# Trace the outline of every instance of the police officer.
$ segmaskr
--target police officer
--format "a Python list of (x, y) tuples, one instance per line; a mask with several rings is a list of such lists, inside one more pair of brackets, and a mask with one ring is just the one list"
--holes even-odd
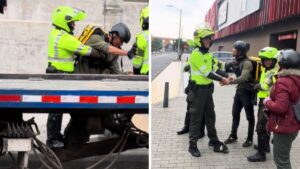
[(267, 118), (265, 115), (264, 110), (265, 106), (264, 108), (263, 100), (269, 96), (270, 90), (272, 86), (275, 82), (275, 75), (277, 74), (278, 68), (276, 67), (277, 61), (276, 56), (278, 52), (277, 48), (271, 47), (266, 47), (262, 49), (261, 49), (258, 54), (261, 59), (262, 63), (262, 65), (264, 68), (262, 71), (259, 83), (253, 87), (256, 89), (254, 90), (258, 90), (259, 105), (258, 112), (258, 119), (256, 127), (256, 131), (258, 136), (258, 143), (257, 147), (258, 151), (253, 155), (247, 157), (248, 161), (253, 162), (265, 161), (266, 159), (266, 152), (270, 152), (270, 143), (269, 145), (270, 137), (270, 133), (266, 131)]
[(255, 95), (255, 91), (253, 89), (254, 81), (253, 83), (252, 74), (253, 69), (252, 62), (247, 58), (247, 53), (249, 49), (249, 44), (243, 41), (236, 41), (234, 44), (233, 53), (232, 53), (235, 58), (235, 64), (226, 64), (227, 70), (229, 67), (233, 67), (232, 69), (236, 75), (238, 77), (232, 81), (231, 80), (231, 84), (238, 84), (234, 98), (234, 101), (232, 111), (233, 120), (232, 123), (231, 133), (228, 138), (223, 143), (230, 144), (237, 141), (237, 130), (239, 125), (240, 119), (240, 114), (243, 107), (245, 110), (247, 119), (249, 124), (248, 127), (248, 135), (245, 142), (243, 143), (243, 147), (248, 147), (252, 145), (253, 141), (253, 137), (255, 121), (254, 114), (254, 103), (253, 99)]
[[(190, 118), (190, 113), (189, 111), (190, 103), (187, 98), (187, 109), (184, 122), (184, 126), (179, 130), (177, 132), (178, 135), (181, 135), (189, 132)], [(224, 67), (225, 63), (221, 61), (219, 61), (215, 56), (214, 58), (214, 63), (218, 70), (219, 69), (223, 71), (219, 71), (218, 72), (218, 73), (222, 72), (221, 75), (221, 76), (225, 77), (229, 77), (227, 73), (225, 71), (224, 73), (225, 69)], [(202, 124), (200, 128), (200, 132), (199, 139), (203, 138), (205, 135), (205, 118), (203, 118)], [(184, 71), (190, 73), (190, 63), (188, 59), (184, 68)], [(185, 89), (185, 93), (188, 94), (189, 91), (191, 86), (190, 81), (191, 83), (190, 76), (189, 79), (188, 85)], [(214, 85), (213, 87), (212, 86), (214, 92)], [(193, 45), (192, 43), (191, 45)]]
[(212, 44), (212, 36), (214, 35), (214, 31), (208, 27), (202, 27), (197, 29), (194, 33), (194, 42), (196, 46), (192, 53), (190, 57), (191, 71), (191, 75), (192, 85), (191, 89), (188, 94), (188, 99), (191, 103), (190, 108), (190, 117), (189, 140), (189, 151), (192, 156), (199, 157), (201, 156), (200, 152), (197, 146), (197, 141), (199, 137), (199, 129), (201, 125), (203, 118), (205, 118), (208, 136), (210, 140), (209, 145), (214, 147), (214, 152), (219, 152), (228, 153), (228, 149), (225, 144), (219, 141), (216, 130), (215, 125), (215, 115), (213, 99), (212, 94), (213, 80), (217, 80), (224, 84), (229, 84), (230, 82), (229, 78), (224, 78), (216, 73), (216, 68), (213, 63), (213, 57), (209, 50)]
[(130, 41), (131, 35), (129, 28), (123, 23), (118, 23), (113, 26), (108, 34), (104, 33), (101, 28), (97, 27), (91, 27), (94, 31), (90, 37), (84, 37), (88, 39), (85, 44), (90, 46), (98, 50), (102, 54), (97, 57), (79, 57), (78, 63), (76, 64), (75, 71), (76, 73), (93, 74), (120, 74), (122, 73), (119, 67), (118, 61), (119, 55), (124, 56), (128, 56), (131, 60), (136, 52), (136, 44), (128, 51), (120, 49), (124, 42), (127, 43)]
[(144, 8), (143, 8), (140, 14), (140, 25), (142, 29), (142, 32), (138, 33), (136, 37), (137, 51), (137, 55), (134, 57), (133, 62), (133, 66), (134, 74), (137, 74), (148, 75), (149, 71), (149, 65), (148, 61), (149, 49), (148, 43), (149, 39), (149, 8), (148, 6)]
[[(48, 68), (46, 69), (46, 73), (74, 73), (74, 54), (78, 54), (84, 56), (98, 56), (100, 52), (88, 46), (82, 45), (82, 43), (73, 36), (73, 31), (75, 27), (75, 21), (79, 21), (85, 19), (87, 15), (84, 11), (76, 9), (66, 6), (58, 6), (52, 14), (52, 23), (54, 27), (51, 31), (49, 36), (48, 47)], [(60, 131), (61, 130), (62, 114), (50, 113), (48, 117), (47, 126), (47, 145), (53, 148), (60, 148), (64, 146), (61, 136)]]
[[(189, 132), (190, 118), (190, 113), (189, 111), (190, 103), (187, 98), (186, 100), (187, 104), (187, 110), (185, 116), (184, 125), (181, 129), (177, 131), (177, 134), (180, 135), (185, 134)], [(205, 118), (203, 118), (202, 125), (201, 124), (199, 139), (203, 138), (205, 135)], [(188, 59), (184, 68), (184, 72), (189, 72), (190, 75), (190, 64)], [(190, 83), (190, 78), (191, 78), (189, 75), (189, 80), (188, 85), (185, 89), (185, 93), (188, 94), (189, 91), (191, 86)]]

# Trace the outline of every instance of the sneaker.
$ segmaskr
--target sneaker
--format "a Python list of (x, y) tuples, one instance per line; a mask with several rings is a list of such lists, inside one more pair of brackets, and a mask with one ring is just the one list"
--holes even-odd
[(224, 142), (225, 144), (229, 144), (233, 143), (237, 141), (237, 137), (235, 137), (229, 136)]
[(254, 141), (250, 140), (247, 139), (243, 144), (242, 146), (245, 147), (249, 147), (254, 143), (252, 142)]

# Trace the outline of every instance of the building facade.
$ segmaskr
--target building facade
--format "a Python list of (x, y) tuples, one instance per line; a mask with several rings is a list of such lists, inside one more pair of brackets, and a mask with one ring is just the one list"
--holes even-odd
[[(148, 0), (88, 0), (84, 1), (80, 0), (53, 0), (49, 1), (43, 0), (9, 0), (7, 3), (7, 11), (0, 15), (0, 30), (1, 34), (0, 41), (0, 63), (1, 68), (0, 73), (44, 73), (47, 66), (47, 46), (49, 33), (52, 28), (51, 21), (51, 13), (58, 5), (67, 5), (84, 10), (89, 16), (83, 21), (77, 22), (74, 34), (75, 36), (79, 36), (86, 25), (90, 24), (94, 24), (103, 28), (108, 31), (116, 23), (121, 22), (126, 23), (131, 31), (132, 36), (131, 40), (128, 44), (124, 44), (122, 48), (129, 50), (134, 42), (136, 34), (141, 30), (139, 22), (140, 10), (148, 4)], [(132, 67), (132, 61), (122, 56), (124, 71), (131, 71)]]
[(266, 46), (272, 46), (281, 49), (291, 48), (300, 52), (300, 43), (299, 39), (300, 37), (299, 33), (300, 29), (300, 1), (296, 0), (216, 0), (211, 8), (206, 15), (206, 22), (209, 22), (216, 32), (215, 40), (211, 50), (216, 51), (231, 51), (234, 42), (238, 40), (242, 40), (250, 43), (249, 55), (256, 55), (260, 49)]

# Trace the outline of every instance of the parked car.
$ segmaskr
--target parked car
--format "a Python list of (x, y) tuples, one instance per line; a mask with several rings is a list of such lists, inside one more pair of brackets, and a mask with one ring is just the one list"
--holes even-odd
[(216, 52), (212, 52), (213, 56), (217, 58), (218, 58), (218, 60), (226, 62), (230, 62), (234, 60), (234, 58), (232, 56), (232, 52), (226, 51), (214, 51)]

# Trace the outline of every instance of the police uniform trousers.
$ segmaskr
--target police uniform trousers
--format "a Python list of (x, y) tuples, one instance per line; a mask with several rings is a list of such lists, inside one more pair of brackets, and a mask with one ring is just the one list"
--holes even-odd
[(215, 142), (219, 141), (216, 130), (215, 126), (216, 118), (214, 109), (213, 94), (212, 96), (213, 90), (213, 84), (209, 84), (211, 85), (198, 85), (188, 93), (188, 99), (190, 102), (190, 119), (189, 136), (190, 142), (197, 142), (198, 139), (200, 134), (199, 130), (200, 130), (202, 123), (204, 117), (207, 129), (207, 133), (209, 138), (211, 142)]

